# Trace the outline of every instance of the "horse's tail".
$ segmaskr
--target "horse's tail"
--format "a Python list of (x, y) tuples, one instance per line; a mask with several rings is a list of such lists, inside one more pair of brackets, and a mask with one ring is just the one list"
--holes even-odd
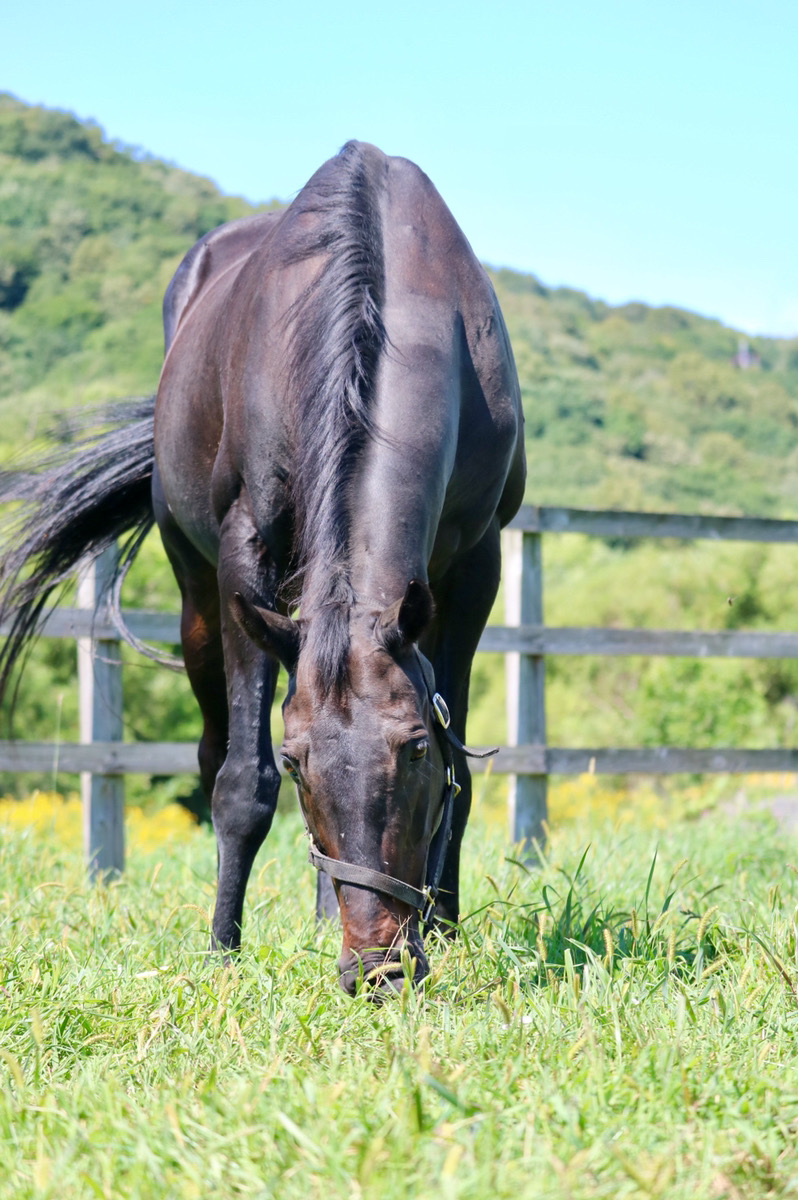
[(125, 538), (115, 580), (122, 577), (154, 522), (151, 495), (151, 480), (154, 462), (154, 396), (116, 402), (69, 418), (48, 435), (52, 448), (37, 461), (0, 474), (0, 502), (5, 510), (0, 527), (2, 546), (0, 553), (0, 623), (6, 636), (0, 640), (0, 702), (7, 691), (12, 674), (36, 636), (47, 601), (73, 575), (79, 564), (93, 560), (119, 538)]

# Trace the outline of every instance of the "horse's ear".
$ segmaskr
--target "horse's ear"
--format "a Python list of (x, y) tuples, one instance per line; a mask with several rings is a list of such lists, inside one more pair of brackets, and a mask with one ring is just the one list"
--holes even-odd
[(290, 675), (295, 672), (299, 651), (300, 634), (297, 624), (288, 617), (276, 612), (262, 608), (249, 602), (239, 593), (235, 593), (231, 602), (231, 609), (236, 620), (247, 635), (260, 649), (278, 659)]
[(432, 619), (434, 612), (434, 602), (430, 588), (425, 582), (411, 579), (403, 597), (381, 613), (377, 623), (378, 637), (388, 651), (398, 649), (402, 646), (417, 642)]

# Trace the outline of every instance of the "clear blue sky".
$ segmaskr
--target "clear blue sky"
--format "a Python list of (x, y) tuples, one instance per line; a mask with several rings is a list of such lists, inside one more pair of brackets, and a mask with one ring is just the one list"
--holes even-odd
[(334, 0), (294, 2), (147, 0), (113, 6), (104, 0), (41, 1), (7, 7), (0, 34), (0, 87), (22, 98), (95, 118), (110, 135), (214, 179), (225, 191), (256, 200), (289, 196), (350, 136), (372, 141), (388, 152), (410, 156), (430, 174), (483, 261), (533, 272), (549, 284), (568, 283), (616, 303), (632, 299), (688, 307), (753, 332), (798, 335), (798, 4), (795, 0), (599, 2), (407, 0), (396, 4)]

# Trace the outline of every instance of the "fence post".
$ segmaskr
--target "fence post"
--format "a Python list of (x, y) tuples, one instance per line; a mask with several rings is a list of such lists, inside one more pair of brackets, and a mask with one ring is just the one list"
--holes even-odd
[[(119, 640), (83, 638), (78, 638), (78, 659), (80, 738), (82, 743), (123, 741), (123, 710), (121, 657)], [(124, 776), (84, 772), (80, 774), (83, 812), (84, 851), (90, 875), (122, 872), (124, 865)], [(83, 572), (78, 585), (78, 607), (94, 611), (118, 560), (118, 549), (113, 545)]]
[[(506, 541), (504, 575), (505, 619), (507, 625), (543, 625), (543, 578), (540, 534), (511, 530), (505, 533)], [(506, 655), (508, 745), (546, 745), (544, 657), (540, 655), (511, 653)], [(544, 822), (547, 818), (547, 775), (516, 775), (509, 777), (509, 829), (512, 842), (525, 841), (529, 848), (534, 839), (542, 845), (545, 840)]]

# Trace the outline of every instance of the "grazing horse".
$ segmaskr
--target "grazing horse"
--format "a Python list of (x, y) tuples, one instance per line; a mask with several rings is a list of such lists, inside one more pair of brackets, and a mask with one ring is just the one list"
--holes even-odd
[(155, 404), (144, 400), (71, 456), (5, 490), (34, 503), (35, 512), (8, 563), (5, 610), (16, 622), (0, 661), (4, 680), (64, 569), (127, 529), (130, 560), (154, 515), (182, 595), (182, 655), (204, 722), (198, 757), (218, 843), (218, 892), (212, 939), (227, 954), (239, 948), (245, 890), (254, 859), (272, 824), (280, 781), (272, 749), (270, 717), (280, 664), (289, 675), (281, 756), (297, 790), (319, 876), (318, 912), (341, 911), (340, 985), (352, 994), (364, 978), (386, 992), (399, 985), (409, 955), (418, 981), (428, 970), (419, 928), (435, 919), (445, 926), (457, 923), (460, 846), (471, 802), (464, 743), (471, 662), (496, 594), (500, 575), (500, 528), (516, 513), (524, 491), (523, 417), (512, 351), (493, 288), (454, 219), (428, 178), (411, 162), (352, 141), (321, 167), (285, 210), (235, 221), (204, 236), (187, 255), (167, 290), (164, 305), (166, 352)]

